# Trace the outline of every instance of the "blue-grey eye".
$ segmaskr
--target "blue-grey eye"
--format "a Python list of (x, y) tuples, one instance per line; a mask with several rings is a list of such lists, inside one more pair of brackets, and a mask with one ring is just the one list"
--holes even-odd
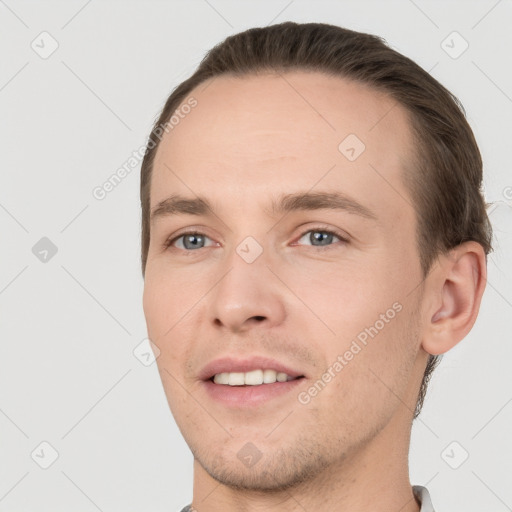
[(174, 241), (179, 249), (192, 250), (200, 249), (205, 247), (205, 242), (208, 237), (199, 233), (186, 233), (174, 239)]
[(311, 245), (317, 247), (322, 247), (330, 245), (333, 243), (333, 238), (340, 239), (336, 234), (327, 230), (311, 230), (301, 235), (303, 236), (299, 239), (299, 243), (306, 236)]

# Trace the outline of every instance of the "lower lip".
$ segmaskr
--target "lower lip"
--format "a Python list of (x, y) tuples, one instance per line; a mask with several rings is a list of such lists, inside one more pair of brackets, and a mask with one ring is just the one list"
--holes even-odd
[(205, 389), (209, 397), (217, 402), (229, 407), (251, 407), (260, 405), (270, 400), (289, 393), (297, 387), (305, 378), (299, 378), (284, 382), (277, 382), (270, 384), (263, 384), (255, 386), (233, 386), (217, 384), (210, 380), (204, 382)]

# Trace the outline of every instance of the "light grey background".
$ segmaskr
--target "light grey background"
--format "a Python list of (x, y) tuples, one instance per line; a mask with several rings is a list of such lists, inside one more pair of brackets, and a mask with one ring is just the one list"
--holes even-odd
[[(143, 145), (155, 118), (171, 90), (194, 70), (206, 50), (230, 34), (252, 27), (289, 20), (326, 22), (381, 35), (395, 48), (420, 63), (462, 100), (484, 157), (486, 200), (496, 202), (491, 215), (496, 231), (496, 252), (490, 257), (488, 285), (478, 321), (468, 337), (444, 357), (433, 378), (422, 415), (413, 426), (410, 462), (411, 482), (428, 486), (437, 511), (512, 511), (511, 372), (512, 345), (509, 322), (512, 312), (512, 178), (510, 153), (512, 128), (512, 76), (510, 64), (512, 5), (510, 1), (289, 1), (90, 1), (32, 2), (0, 0), (0, 120), (1, 160), (0, 213), (1, 245), (0, 287), (0, 511), (176, 511), (192, 500), (192, 458), (171, 416), (155, 364), (146, 367), (132, 352), (147, 337), (141, 302), (139, 164), (101, 201), (92, 194)], [(57, 247), (56, 255), (46, 254), (44, 236)], [(56, 42), (59, 48), (47, 58), (40, 57)], [(51, 462), (54, 449), (59, 457), (45, 470), (41, 466)]]

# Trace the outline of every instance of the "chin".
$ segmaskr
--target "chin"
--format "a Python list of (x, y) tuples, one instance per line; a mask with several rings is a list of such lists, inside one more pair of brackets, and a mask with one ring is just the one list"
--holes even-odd
[(261, 453), (261, 457), (250, 466), (243, 462), (244, 455), (256, 449), (247, 442), (245, 448), (236, 453), (229, 450), (225, 452), (213, 453), (209, 449), (206, 454), (200, 450), (193, 450), (194, 459), (208, 475), (218, 482), (232, 489), (268, 493), (291, 489), (317, 476), (329, 466), (330, 462), (323, 454), (319, 446), (306, 450), (299, 448), (273, 450), (269, 453)]

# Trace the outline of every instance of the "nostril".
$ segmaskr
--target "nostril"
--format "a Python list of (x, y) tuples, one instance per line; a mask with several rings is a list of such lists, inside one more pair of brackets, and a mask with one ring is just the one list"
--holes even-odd
[(263, 316), (254, 316), (253, 318), (259, 321), (261, 321), (265, 319), (265, 317)]

